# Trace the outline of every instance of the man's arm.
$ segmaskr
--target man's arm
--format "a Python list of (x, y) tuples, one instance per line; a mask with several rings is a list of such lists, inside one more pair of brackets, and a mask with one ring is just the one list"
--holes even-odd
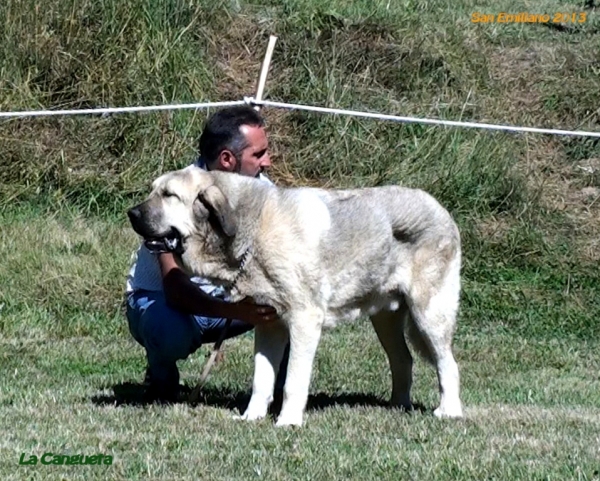
[(220, 318), (235, 319), (255, 325), (262, 324), (273, 321), (278, 318), (275, 309), (269, 306), (253, 304), (248, 298), (236, 303), (230, 303), (208, 295), (192, 282), (186, 272), (177, 264), (174, 253), (159, 253), (158, 260), (161, 271), (166, 301), (169, 306), (184, 313), (214, 318)]

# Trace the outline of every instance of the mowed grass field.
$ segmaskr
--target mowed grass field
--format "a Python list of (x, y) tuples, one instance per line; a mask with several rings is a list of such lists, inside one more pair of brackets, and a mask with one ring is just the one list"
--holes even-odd
[[(225, 343), (225, 360), (214, 369), (200, 404), (146, 405), (141, 402), (145, 352), (130, 337), (123, 312), (123, 290), (131, 255), (139, 243), (124, 215), (126, 208), (144, 197), (152, 180), (162, 172), (189, 164), (207, 111), (0, 120), (0, 429), (0, 478), (5, 479), (157, 479), (305, 479), (600, 480), (600, 200), (600, 140), (589, 138), (523, 135), (401, 124), (265, 109), (275, 163), (270, 177), (281, 185), (348, 187), (395, 183), (427, 189), (452, 211), (463, 237), (463, 292), (454, 348), (462, 377), (463, 420), (436, 420), (432, 413), (439, 399), (433, 367), (417, 360), (413, 398), (423, 409), (404, 414), (385, 405), (392, 387), (385, 356), (367, 319), (325, 333), (318, 351), (305, 424), (301, 429), (275, 429), (272, 418), (250, 424), (233, 420), (249, 400), (252, 369), (252, 333)], [(0, 6), (0, 111), (234, 100), (253, 94), (269, 34), (279, 36), (264, 96), (268, 99), (405, 115), (556, 128), (600, 131), (600, 7), (597, 2), (435, 1), (262, 1), (242, 2), (5, 0)], [(471, 23), (473, 12), (586, 13), (584, 22), (549, 24)], [(19, 466), (20, 456), (51, 454), (112, 455), (112, 466)], [(184, 384), (195, 386), (210, 345), (180, 364)]]

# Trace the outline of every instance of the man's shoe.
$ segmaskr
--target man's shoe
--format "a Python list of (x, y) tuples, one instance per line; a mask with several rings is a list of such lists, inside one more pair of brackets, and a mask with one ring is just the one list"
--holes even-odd
[(174, 403), (178, 401), (181, 388), (180, 388), (178, 379), (176, 378), (167, 380), (166, 382), (153, 382), (149, 367), (148, 369), (147, 367), (143, 384), (145, 388), (144, 398), (147, 402), (154, 403)]
[(180, 387), (171, 385), (161, 385), (157, 383), (153, 384), (152, 383), (146, 388), (145, 395), (145, 400), (150, 403), (167, 404), (175, 403), (179, 401)]

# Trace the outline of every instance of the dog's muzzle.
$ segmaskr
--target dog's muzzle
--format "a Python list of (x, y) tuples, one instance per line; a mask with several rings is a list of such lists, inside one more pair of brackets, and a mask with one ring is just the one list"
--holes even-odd
[(158, 254), (168, 252), (179, 254), (183, 254), (183, 244), (182, 237), (178, 230), (172, 227), (169, 232), (162, 235), (155, 235), (149, 232), (143, 220), (142, 210), (137, 206), (128, 211), (127, 214), (134, 231), (144, 238), (144, 244), (151, 253)]

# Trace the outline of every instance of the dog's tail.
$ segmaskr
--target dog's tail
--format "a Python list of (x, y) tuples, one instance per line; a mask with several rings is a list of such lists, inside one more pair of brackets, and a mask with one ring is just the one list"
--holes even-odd
[(434, 364), (434, 357), (431, 346), (430, 346), (426, 336), (424, 336), (416, 325), (410, 312), (407, 312), (405, 318), (404, 324), (405, 334), (408, 340), (415, 350), (422, 357), (429, 363)]
[[(421, 270), (422, 279), (417, 284), (427, 287), (412, 293), (414, 298), (405, 297), (405, 301), (408, 307), (404, 323), (406, 336), (417, 352), (430, 362), (436, 363), (436, 356), (444, 355), (450, 347), (456, 324), (456, 320), (460, 299), (460, 249), (453, 243), (447, 245), (437, 253), (440, 262), (433, 263), (428, 276), (425, 268)], [(434, 257), (431, 253), (427, 253), (427, 257)]]

